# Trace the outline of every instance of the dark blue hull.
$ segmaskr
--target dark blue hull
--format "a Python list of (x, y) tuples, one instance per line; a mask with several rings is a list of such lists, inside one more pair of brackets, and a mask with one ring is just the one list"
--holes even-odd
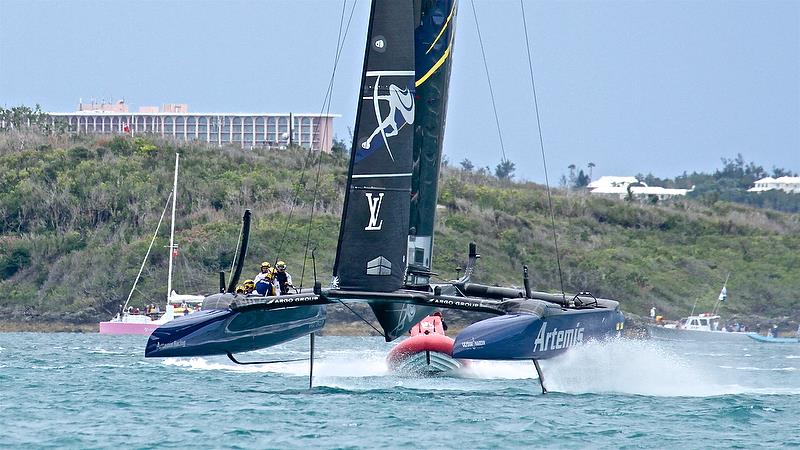
[(513, 314), (486, 319), (466, 327), (455, 339), (453, 356), (460, 359), (515, 360), (546, 359), (554, 357), (577, 345), (590, 339), (604, 339), (618, 335), (624, 326), (624, 317), (618, 310), (605, 308), (564, 310), (560, 308), (548, 308), (544, 315), (528, 314)]
[(175, 319), (160, 327), (153, 332), (148, 341), (145, 352), (145, 357), (170, 357), (219, 355), (244, 352), (268, 347), (286, 342), (319, 331), (325, 325), (326, 313), (324, 306), (312, 305), (265, 310), (261, 309), (236, 311), (228, 309), (205, 310)]

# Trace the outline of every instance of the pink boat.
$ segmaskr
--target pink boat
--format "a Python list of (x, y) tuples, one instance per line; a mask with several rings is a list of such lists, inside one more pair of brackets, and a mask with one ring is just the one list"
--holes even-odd
[[(200, 295), (181, 295), (171, 291), (170, 302), (166, 305), (165, 312), (160, 317), (154, 318), (145, 314), (138, 314), (130, 312), (124, 312), (120, 317), (120, 313), (110, 320), (99, 323), (99, 330), (100, 334), (123, 334), (150, 335), (155, 329), (177, 317), (189, 314), (200, 309), (204, 297)], [(172, 303), (178, 303), (182, 306), (176, 306)]]
[[(109, 321), (99, 323), (99, 330), (100, 334), (124, 334), (149, 335), (162, 324), (167, 322), (166, 320), (162, 321), (161, 319), (153, 320), (149, 317), (144, 315), (134, 315), (124, 314), (121, 320), (118, 316)], [(168, 317), (165, 313), (161, 318)]]
[[(172, 193), (168, 199), (142, 264), (124, 306), (120, 304), (120, 312), (110, 320), (99, 323), (99, 334), (126, 334), (149, 335), (158, 327), (180, 316), (199, 310), (205, 296), (199, 295), (179, 295), (172, 288), (172, 278), (173, 260), (177, 255), (177, 245), (174, 240), (175, 216), (179, 155), (176, 154), (175, 168)], [(139, 314), (138, 308), (134, 310), (128, 307), (129, 302), (144, 268), (168, 207), (171, 199), (172, 203), (172, 217), (171, 222), (169, 264), (167, 280), (167, 301), (164, 313), (149, 311), (150, 315), (143, 313)]]

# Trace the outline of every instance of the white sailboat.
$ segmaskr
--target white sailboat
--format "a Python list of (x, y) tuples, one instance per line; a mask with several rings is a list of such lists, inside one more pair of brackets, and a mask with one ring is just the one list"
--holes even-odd
[[(133, 334), (148, 335), (159, 326), (172, 320), (179, 315), (187, 314), (195, 310), (203, 301), (204, 295), (195, 295), (177, 294), (172, 287), (173, 264), (177, 248), (174, 241), (179, 154), (176, 154), (173, 189), (158, 224), (141, 266), (130, 292), (124, 305), (121, 306), (118, 314), (110, 320), (99, 323), (99, 333), (104, 334)], [(146, 263), (162, 222), (170, 199), (172, 203), (168, 271), (166, 304), (162, 312), (160, 303), (155, 311), (142, 311), (129, 308), (129, 303)], [(180, 305), (177, 311), (175, 304)]]

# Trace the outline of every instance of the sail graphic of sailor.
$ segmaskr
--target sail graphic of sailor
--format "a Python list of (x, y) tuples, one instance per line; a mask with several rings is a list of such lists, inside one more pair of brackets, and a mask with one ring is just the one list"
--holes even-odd
[[(380, 75), (378, 75), (376, 80), (372, 99), (378, 125), (372, 133), (361, 145), (362, 149), (374, 150), (372, 147), (373, 139), (380, 134), (389, 154), (390, 158), (394, 161), (394, 157), (388, 142), (387, 138), (397, 135), (404, 125), (414, 123), (414, 114), (415, 108), (413, 91), (409, 88), (402, 89), (394, 84), (389, 84), (387, 95), (379, 95)], [(381, 118), (380, 100), (388, 103), (389, 110), (385, 118)], [(398, 126), (398, 121), (404, 122)]]

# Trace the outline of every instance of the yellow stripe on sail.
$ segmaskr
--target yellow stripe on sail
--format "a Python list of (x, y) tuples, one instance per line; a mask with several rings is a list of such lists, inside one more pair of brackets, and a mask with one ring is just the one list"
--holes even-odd
[(431, 75), (437, 71), (439, 67), (443, 64), (448, 57), (450, 53), (451, 47), (448, 47), (445, 51), (441, 58), (437, 61), (425, 75), (415, 82), (415, 87), (417, 87), (424, 83)]
[(445, 23), (437, 36), (425, 53), (428, 54), (441, 37), (448, 26), (455, 12), (456, 2), (454, 2), (449, 15)]

